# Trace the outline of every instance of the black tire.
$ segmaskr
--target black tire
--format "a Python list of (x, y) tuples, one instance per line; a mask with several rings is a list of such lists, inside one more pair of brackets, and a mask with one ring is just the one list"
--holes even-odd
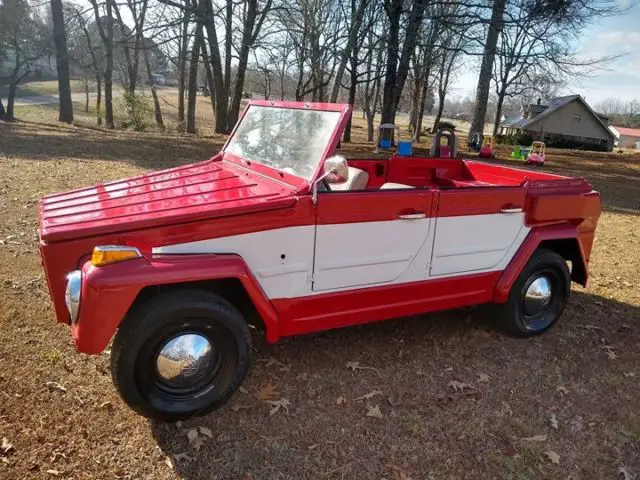
[[(164, 421), (173, 421), (203, 415), (223, 405), (240, 385), (245, 377), (251, 362), (251, 339), (247, 323), (240, 312), (224, 298), (209, 292), (192, 289), (181, 289), (154, 296), (135, 308), (121, 324), (114, 340), (111, 356), (111, 370), (113, 381), (122, 399), (135, 411), (147, 417)], [(198, 343), (204, 353), (200, 361), (186, 354), (187, 350), (180, 341)], [(172, 379), (168, 379), (166, 373), (167, 366), (181, 372)], [(165, 352), (159, 359), (161, 350)]]
[[(539, 249), (533, 255), (512, 286), (506, 303), (496, 305), (495, 312), (502, 327), (510, 334), (521, 337), (528, 337), (538, 335), (548, 330), (558, 321), (564, 310), (570, 294), (570, 274), (565, 260), (555, 252), (544, 249)], [(532, 292), (536, 289), (533, 285), (536, 281), (546, 290), (550, 291), (550, 296), (545, 304), (544, 295), (526, 295), (527, 291)]]

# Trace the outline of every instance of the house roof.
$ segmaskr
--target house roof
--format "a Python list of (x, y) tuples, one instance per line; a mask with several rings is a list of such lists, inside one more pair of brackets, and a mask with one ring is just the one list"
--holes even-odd
[(629, 136), (634, 137), (640, 137), (640, 129), (635, 129), (623, 127), (614, 126), (611, 128), (613, 128), (621, 135)]
[(597, 120), (605, 131), (613, 138), (615, 138), (614, 134), (602, 120), (602, 118), (596, 113), (593, 110), (580, 95), (571, 95), (567, 96), (559, 97), (553, 99), (547, 107), (539, 114), (529, 119), (522, 118), (514, 119), (507, 125), (508, 120), (501, 125), (508, 127), (522, 129), (527, 129), (539, 121), (568, 104), (578, 99), (591, 113)]

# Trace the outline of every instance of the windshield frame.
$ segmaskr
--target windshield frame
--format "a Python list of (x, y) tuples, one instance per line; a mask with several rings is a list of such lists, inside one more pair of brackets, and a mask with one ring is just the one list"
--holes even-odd
[[(334, 154), (351, 112), (351, 107), (347, 104), (318, 103), (306, 102), (250, 100), (247, 104), (222, 149), (223, 160), (231, 162), (296, 188), (299, 193), (306, 193), (320, 175), (325, 159)], [(247, 159), (227, 151), (227, 147), (232, 140), (238, 128), (251, 106), (290, 109), (339, 112), (340, 116), (337, 123), (328, 140), (317, 164), (314, 169), (314, 174), (308, 179), (275, 168), (271, 166)]]

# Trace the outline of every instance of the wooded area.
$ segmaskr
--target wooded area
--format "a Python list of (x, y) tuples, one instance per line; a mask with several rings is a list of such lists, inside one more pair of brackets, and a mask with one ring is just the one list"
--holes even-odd
[[(408, 112), (411, 131), (418, 141), (425, 127), (436, 129), (443, 114), (450, 89), (461, 69), (479, 68), (471, 132), (482, 132), (486, 120), (494, 122), (494, 134), (504, 112), (517, 110), (519, 104), (552, 97), (569, 78), (588, 74), (610, 60), (605, 58), (585, 58), (577, 55), (576, 44), (585, 26), (602, 16), (621, 13), (616, 0), (383, 0), (243, 0), (86, 0), (82, 2), (51, 0), (50, 10), (30, 0), (0, 0), (0, 66), (9, 71), (6, 109), (0, 99), (0, 117), (13, 119), (16, 87), (44, 59), (55, 58), (60, 96), (60, 121), (71, 123), (73, 118), (69, 76), (81, 77), (86, 84), (86, 105), (89, 109), (89, 84), (95, 84), (96, 123), (114, 129), (113, 84), (122, 86), (128, 116), (122, 127), (142, 130), (147, 98), (139, 95), (143, 85), (150, 88), (157, 127), (164, 128), (161, 107), (156, 90), (158, 76), (174, 79), (178, 89), (180, 125), (185, 132), (196, 133), (195, 100), (198, 91), (210, 93), (216, 133), (228, 133), (238, 119), (243, 98), (251, 92), (269, 98), (319, 101), (347, 101), (362, 111), (368, 122), (368, 138), (373, 139), (375, 113), (380, 113), (382, 123), (394, 123), (398, 112)], [(434, 125), (422, 126), (424, 113), (435, 113)], [(347, 128), (345, 141), (351, 137)]]

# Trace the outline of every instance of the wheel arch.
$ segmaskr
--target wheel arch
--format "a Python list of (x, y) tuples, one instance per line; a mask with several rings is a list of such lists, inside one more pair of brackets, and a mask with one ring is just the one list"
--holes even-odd
[(588, 276), (588, 269), (587, 260), (582, 245), (577, 227), (566, 226), (559, 226), (539, 227), (531, 231), (497, 282), (494, 294), (494, 303), (503, 303), (507, 301), (510, 289), (520, 273), (531, 257), (539, 249), (547, 249), (555, 252), (571, 263), (571, 280), (586, 287)]
[(250, 324), (264, 328), (266, 340), (273, 344), (279, 339), (278, 316), (270, 301), (242, 258), (236, 255), (179, 255), (137, 259), (103, 267), (93, 267), (89, 261), (83, 266), (83, 282), (78, 321), (71, 327), (77, 350), (83, 353), (94, 354), (100, 353), (107, 345), (121, 323), (135, 308), (146, 300), (161, 292), (178, 288), (198, 288), (219, 294), (232, 303), (247, 319)]

